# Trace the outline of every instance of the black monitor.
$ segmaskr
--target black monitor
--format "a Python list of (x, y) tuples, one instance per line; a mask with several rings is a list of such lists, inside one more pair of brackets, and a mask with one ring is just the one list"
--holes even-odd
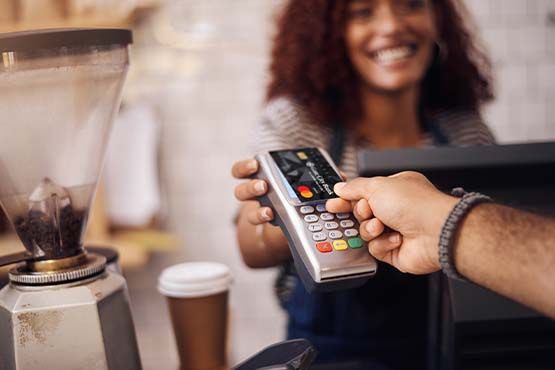
[[(555, 322), (521, 305), (473, 284), (448, 280), (441, 272), (430, 277), (430, 369), (553, 369), (555, 362)], [(413, 170), (423, 173), (440, 189), (447, 191), (455, 187), (462, 187), (469, 191), (478, 191), (493, 197), (496, 202), (550, 216), (555, 216), (555, 143), (533, 143), (526, 144), (456, 148), (450, 147), (372, 151), (364, 150), (359, 153), (359, 170), (361, 177), (384, 176), (407, 170)]]

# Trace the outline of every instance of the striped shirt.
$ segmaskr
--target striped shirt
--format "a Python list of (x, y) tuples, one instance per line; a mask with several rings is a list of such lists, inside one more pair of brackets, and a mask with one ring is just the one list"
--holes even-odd
[[(311, 121), (308, 112), (299, 104), (288, 98), (283, 97), (272, 100), (266, 105), (261, 119), (255, 129), (251, 144), (254, 153), (270, 150), (286, 149), (304, 147), (321, 147), (328, 150), (333, 131), (330, 127), (318, 125)], [(485, 145), (495, 143), (494, 138), (489, 128), (485, 125), (477, 112), (463, 111), (450, 111), (436, 114), (433, 118), (439, 129), (447, 138), (450, 145), (457, 146)], [(340, 168), (349, 179), (357, 176), (357, 151), (368, 147), (357, 145), (353, 132), (345, 132), (345, 144)], [(431, 134), (426, 133), (422, 140), (421, 146), (432, 146), (434, 141)]]
[[(255, 129), (251, 145), (254, 153), (271, 150), (287, 149), (305, 147), (320, 147), (327, 150), (330, 146), (333, 129), (326, 126), (318, 125), (311, 121), (308, 113), (301, 105), (289, 98), (282, 97), (270, 101), (264, 109), (262, 117)], [(477, 112), (461, 111), (440, 112), (431, 118), (448, 141), (449, 145), (456, 146), (488, 145), (495, 143), (494, 137)], [(340, 168), (349, 180), (358, 176), (357, 163), (357, 151), (361, 149), (368, 149), (372, 147), (357, 144), (353, 132), (345, 132), (345, 139)], [(282, 265), (274, 287), (279, 300), (282, 305), (288, 300), (295, 283), (294, 275), (295, 273), (293, 263), (287, 263)], [(424, 133), (421, 143), (421, 147), (429, 147), (434, 145), (434, 139), (432, 133)]]

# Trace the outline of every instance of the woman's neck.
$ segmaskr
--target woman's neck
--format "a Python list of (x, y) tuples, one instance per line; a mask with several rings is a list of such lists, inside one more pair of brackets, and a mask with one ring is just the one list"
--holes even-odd
[(394, 94), (385, 94), (367, 89), (362, 89), (361, 93), (362, 105), (362, 121), (360, 127), (361, 140), (371, 144), (376, 147), (385, 148), (395, 148), (416, 146), (420, 143), (421, 137), (421, 131), (418, 110), (418, 102), (419, 96), (417, 87)]

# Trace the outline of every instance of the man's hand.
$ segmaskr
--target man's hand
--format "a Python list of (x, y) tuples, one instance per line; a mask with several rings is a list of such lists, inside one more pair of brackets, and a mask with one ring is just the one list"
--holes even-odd
[[(555, 245), (554, 241), (555, 219), (545, 217), (495, 204), (482, 204), (475, 207), (460, 223), (455, 241), (454, 260), (457, 270), (467, 279), (505, 296), (527, 305), (551, 317), (555, 317)], [(431, 273), (440, 269), (438, 253), (439, 234), (446, 219), (458, 200), (437, 190), (423, 175), (415, 172), (405, 172), (389, 177), (359, 178), (346, 183), (338, 183), (334, 189), (339, 198), (328, 201), (327, 207), (330, 212), (344, 212), (352, 210), (361, 223), (360, 236), (369, 242), (369, 251), (378, 259), (389, 263), (401, 271), (417, 274)], [(392, 230), (385, 232), (385, 225)]]
[[(327, 209), (334, 213), (352, 211), (361, 223), (360, 233), (362, 238), (369, 241), (369, 252), (378, 259), (392, 265), (401, 271), (416, 274), (425, 274), (439, 270), (438, 247), (439, 237), (444, 221), (458, 200), (441, 192), (422, 175), (416, 172), (404, 172), (388, 177), (358, 178), (348, 182), (336, 184), (334, 191), (341, 198), (327, 201)], [(384, 232), (385, 226), (389, 227), (393, 232)]]

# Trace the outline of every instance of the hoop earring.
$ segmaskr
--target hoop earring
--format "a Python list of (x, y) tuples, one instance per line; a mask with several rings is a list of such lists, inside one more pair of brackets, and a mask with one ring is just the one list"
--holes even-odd
[(440, 64), (445, 62), (447, 60), (448, 56), (448, 49), (446, 43), (441, 40), (437, 40), (435, 41), (436, 47), (436, 55), (435, 57), (436, 63)]

